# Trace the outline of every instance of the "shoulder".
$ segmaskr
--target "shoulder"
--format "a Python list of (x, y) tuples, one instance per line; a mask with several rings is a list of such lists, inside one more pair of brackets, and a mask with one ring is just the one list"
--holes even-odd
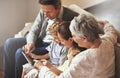
[(71, 10), (71, 9), (64, 7), (63, 8), (63, 20), (67, 21), (71, 21), (74, 17), (80, 15), (76, 12)]
[(63, 7), (63, 12), (69, 12), (67, 13), (71, 12), (70, 13), (78, 15), (78, 13), (66, 7)]

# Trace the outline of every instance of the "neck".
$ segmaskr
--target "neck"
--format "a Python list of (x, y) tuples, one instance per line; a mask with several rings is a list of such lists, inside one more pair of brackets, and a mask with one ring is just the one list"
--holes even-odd
[(97, 38), (94, 42), (90, 43), (89, 48), (98, 48), (100, 46), (101, 42), (102, 42), (100, 38), (98, 40)]

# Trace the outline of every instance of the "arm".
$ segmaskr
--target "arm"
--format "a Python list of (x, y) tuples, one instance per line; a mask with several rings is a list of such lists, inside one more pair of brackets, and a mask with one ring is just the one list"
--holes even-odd
[(50, 72), (51, 71), (57, 75), (58, 77), (62, 72), (62, 71), (53, 66), (50, 68)]
[(34, 65), (34, 66), (40, 70), (42, 68), (40, 67), (47, 66), (50, 70), (50, 72), (51, 70), (54, 74), (59, 75), (63, 72), (61, 71), (55, 67), (48, 61), (44, 59), (40, 60), (42, 61), (36, 61)]
[(28, 34), (27, 39), (27, 43), (35, 43), (36, 40), (38, 35), (39, 35), (40, 30), (42, 26), (41, 27), (43, 19), (44, 16), (41, 10), (40, 10), (37, 16), (31, 29), (29, 33)]
[(38, 55), (31, 53), (30, 52), (30, 56), (35, 59), (40, 59), (38, 60), (43, 59), (49, 59), (50, 55), (49, 57), (49, 53), (42, 55)]
[[(63, 72), (62, 71), (58, 69), (54, 66), (48, 61), (43, 59), (44, 60), (41, 60), (43, 64), (49, 68), (50, 70), (51, 71), (57, 75), (59, 75)], [(41, 69), (41, 68), (40, 67), (40, 69)]]
[(113, 25), (107, 22), (104, 27), (103, 29), (105, 34), (101, 37), (109, 40), (113, 43), (111, 44), (115, 44), (117, 41), (117, 34), (116, 30)]

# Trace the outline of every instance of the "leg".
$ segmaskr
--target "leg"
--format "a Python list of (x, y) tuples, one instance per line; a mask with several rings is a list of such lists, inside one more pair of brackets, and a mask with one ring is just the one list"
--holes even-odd
[(23, 67), (22, 65), (23, 69), (21, 78), (24, 78), (25, 75), (33, 69), (34, 69), (34, 66), (30, 65), (32, 64), (26, 63), (28, 64), (24, 64)]
[(10, 38), (6, 40), (4, 47), (4, 54), (3, 52), (4, 56), (4, 78), (15, 78), (14, 75), (15, 70), (14, 72), (15, 69), (15, 54), (16, 50), (26, 44), (26, 39), (24, 38)]
[(22, 65), (26, 64), (27, 62), (22, 53), (22, 48), (20, 48), (16, 51), (15, 58), (15, 78), (21, 78), (22, 70)]
[(36, 70), (35, 68), (31, 70), (23, 77), (28, 78), (37, 78), (39, 72), (37, 68)]
[(26, 75), (26, 71), (25, 73), (24, 68), (22, 72), (21, 78), (25, 78), (23, 77)]

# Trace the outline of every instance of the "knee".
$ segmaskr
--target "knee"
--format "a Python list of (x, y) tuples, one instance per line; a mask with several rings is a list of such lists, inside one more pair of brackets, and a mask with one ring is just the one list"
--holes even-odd
[(26, 44), (26, 39), (24, 38), (10, 38), (6, 40), (4, 47), (5, 52), (14, 52), (19, 48)]
[(14, 44), (13, 46), (14, 42), (13, 44), (13, 38), (10, 38), (6, 40), (4, 46), (4, 53), (8, 53), (7, 54), (11, 53), (11, 52), (14, 48)]
[(12, 45), (13, 39), (14, 38), (9, 38), (5, 41), (5, 45), (3, 46), (7, 47)]

